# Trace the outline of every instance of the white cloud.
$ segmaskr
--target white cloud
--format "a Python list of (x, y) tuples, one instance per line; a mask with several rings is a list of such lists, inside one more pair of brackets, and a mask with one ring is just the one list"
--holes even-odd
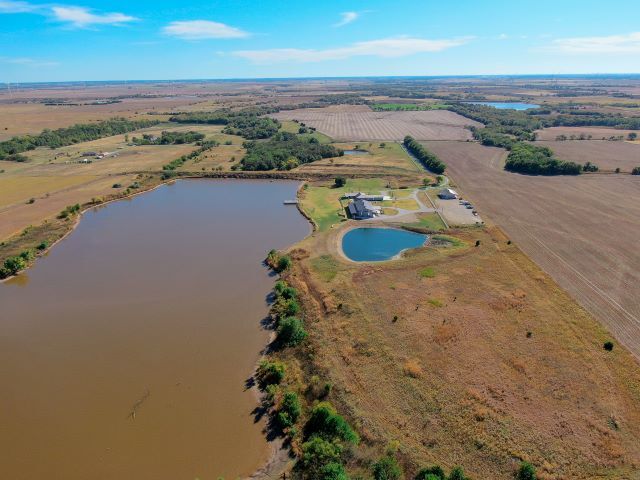
[(51, 10), (56, 20), (68, 23), (75, 27), (82, 28), (94, 25), (119, 25), (138, 20), (137, 18), (120, 13), (114, 13), (96, 14), (91, 12), (88, 8), (73, 6), (54, 6)]
[(19, 65), (31, 67), (49, 67), (60, 66), (59, 62), (35, 59), (26, 57), (0, 57), (0, 63)]
[(433, 40), (409, 37), (396, 37), (355, 43), (348, 46), (330, 49), (297, 49), (293, 48), (254, 50), (242, 50), (233, 52), (233, 55), (247, 59), (255, 63), (270, 63), (291, 61), (306, 62), (312, 62), (332, 60), (341, 60), (356, 56), (376, 56), (389, 58), (406, 56), (426, 52), (437, 52), (468, 43), (472, 37), (452, 39)]
[(359, 19), (360, 14), (356, 12), (351, 11), (349, 12), (345, 12), (341, 13), (341, 19), (338, 23), (334, 24), (334, 27), (341, 27), (348, 24), (354, 22), (358, 17)]
[(606, 36), (565, 38), (554, 40), (549, 47), (550, 50), (557, 51), (562, 53), (593, 54), (636, 53), (640, 53), (640, 31), (627, 34)]
[(178, 21), (172, 22), (163, 29), (165, 34), (178, 37), (183, 39), (192, 40), (220, 38), (244, 38), (249, 36), (249, 33), (237, 28), (222, 23), (204, 20), (194, 20), (192, 21)]
[(31, 12), (37, 9), (38, 7), (23, 1), (10, 1), (0, 1), (0, 13), (18, 13)]

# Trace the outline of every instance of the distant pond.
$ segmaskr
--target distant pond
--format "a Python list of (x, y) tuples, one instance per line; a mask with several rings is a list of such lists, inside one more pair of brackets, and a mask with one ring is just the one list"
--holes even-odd
[(519, 111), (538, 108), (540, 107), (540, 105), (527, 103), (509, 102), (468, 102), (477, 105), (483, 105), (493, 107), (497, 109), (508, 109), (519, 110)]
[(350, 260), (359, 262), (370, 261), (382, 261), (391, 259), (395, 257), (405, 250), (423, 246), (428, 238), (427, 235), (391, 228), (377, 228), (361, 227), (349, 231), (343, 236), (342, 243), (342, 249), (344, 253)]
[(370, 152), (366, 150), (358, 149), (352, 149), (350, 150), (344, 150), (344, 154), (347, 155), (366, 155), (370, 154)]

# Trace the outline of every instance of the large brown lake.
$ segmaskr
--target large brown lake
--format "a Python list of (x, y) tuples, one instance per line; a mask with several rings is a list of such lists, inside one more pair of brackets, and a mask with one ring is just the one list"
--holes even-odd
[(168, 185), (126, 201), (115, 202), (84, 215), (77, 229), (25, 274), (0, 286), (0, 478), (16, 480), (197, 479), (234, 478), (252, 473), (266, 461), (271, 453), (259, 423), (255, 423), (251, 412), (257, 405), (256, 394), (244, 387), (269, 337), (259, 324), (269, 311), (265, 300), (275, 281), (260, 263), (270, 248), (284, 248), (306, 237), (311, 228), (295, 207), (282, 205), (283, 200), (295, 198), (297, 182), (190, 180)]

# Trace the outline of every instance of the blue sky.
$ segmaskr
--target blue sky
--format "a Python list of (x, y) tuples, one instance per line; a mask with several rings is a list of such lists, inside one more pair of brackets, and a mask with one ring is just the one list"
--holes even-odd
[(486, 0), (405, 0), (387, 1), (277, 0), (197, 1), (181, 2), (160, 0), (98, 1), (72, 0), (68, 3), (49, 3), (26, 0), (0, 0), (0, 82), (98, 80), (292, 77), (325, 76), (618, 73), (640, 73), (640, 26), (635, 1), (548, 0), (526, 1)]

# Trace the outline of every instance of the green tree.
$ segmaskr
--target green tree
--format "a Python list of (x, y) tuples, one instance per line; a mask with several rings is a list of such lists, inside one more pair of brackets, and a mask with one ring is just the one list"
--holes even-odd
[(301, 320), (295, 317), (287, 317), (279, 322), (277, 339), (280, 344), (286, 347), (292, 347), (297, 345), (304, 341), (308, 335), (304, 328), (303, 323)]
[(301, 404), (297, 394), (292, 391), (287, 391), (284, 396), (278, 411), (277, 419), (281, 427), (285, 428), (293, 426), (298, 420), (301, 414), (302, 410)]
[(628, 140), (632, 141), (637, 139), (637, 133), (633, 132), (630, 132), (628, 135)]
[(337, 462), (331, 462), (320, 468), (318, 479), (321, 480), (350, 480), (345, 470), (343, 465)]
[(402, 471), (395, 458), (390, 456), (383, 457), (373, 464), (372, 469), (373, 476), (375, 480), (398, 480), (402, 475)]
[(292, 261), (290, 257), (286, 255), (279, 257), (277, 264), (277, 268), (275, 269), (279, 272), (282, 272), (289, 269), (292, 265)]
[(340, 188), (345, 186), (347, 181), (345, 177), (341, 177), (340, 175), (340, 177), (336, 177), (334, 180), (334, 187), (336, 188)]
[(342, 448), (338, 443), (327, 440), (318, 436), (314, 436), (302, 445), (302, 454), (299, 463), (299, 467), (309, 473), (309, 478), (316, 478), (325, 466), (332, 463), (340, 463)]

